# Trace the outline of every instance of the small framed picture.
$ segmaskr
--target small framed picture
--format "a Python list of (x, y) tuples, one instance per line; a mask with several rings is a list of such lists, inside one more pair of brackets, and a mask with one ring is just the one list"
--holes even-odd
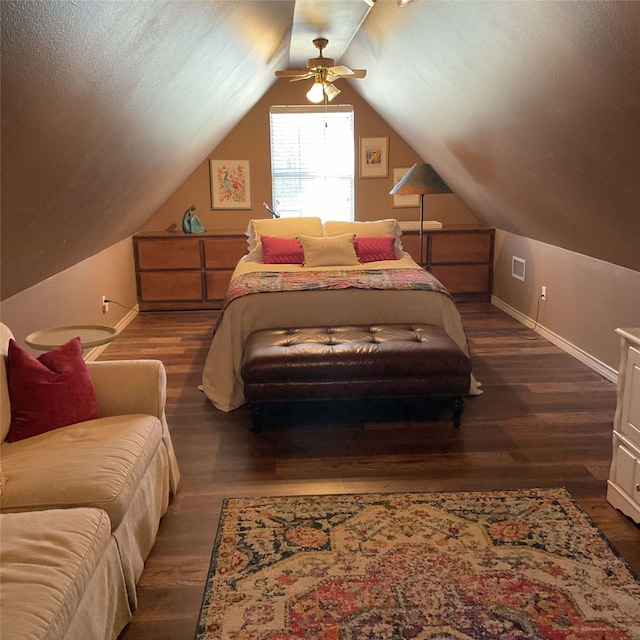
[(212, 160), (210, 162), (212, 209), (251, 209), (250, 172), (250, 165), (248, 160)]
[[(410, 195), (394, 195), (392, 208), (415, 207), (420, 207), (420, 194), (412, 194)], [(393, 186), (397, 185), (398, 183), (410, 169), (410, 167), (393, 168)]]
[(362, 136), (359, 138), (360, 148), (360, 167), (359, 178), (375, 178), (388, 177), (388, 136), (374, 137), (366, 137)]

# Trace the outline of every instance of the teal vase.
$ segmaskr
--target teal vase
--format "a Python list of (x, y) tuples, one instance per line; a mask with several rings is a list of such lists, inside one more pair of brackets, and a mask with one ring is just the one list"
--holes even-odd
[(183, 232), (188, 234), (197, 233), (203, 233), (206, 231), (202, 224), (197, 215), (191, 213), (195, 210), (195, 206), (191, 206), (185, 213), (182, 220), (182, 226)]

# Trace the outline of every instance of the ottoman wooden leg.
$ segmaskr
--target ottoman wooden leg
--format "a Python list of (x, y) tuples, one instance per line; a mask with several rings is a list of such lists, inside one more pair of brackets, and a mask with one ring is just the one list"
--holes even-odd
[(252, 403), (249, 407), (250, 412), (250, 416), (252, 424), (252, 431), (255, 435), (262, 431), (263, 422), (262, 420), (263, 408), (261, 403)]
[(452, 415), (453, 423), (454, 427), (459, 427), (461, 423), (461, 414), (463, 410), (464, 406), (464, 397), (456, 397), (452, 399)]

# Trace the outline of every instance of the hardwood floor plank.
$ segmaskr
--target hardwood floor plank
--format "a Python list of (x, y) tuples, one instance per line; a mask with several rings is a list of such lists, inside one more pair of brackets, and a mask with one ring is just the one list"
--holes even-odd
[(159, 358), (166, 364), (168, 384), (167, 414), (181, 471), (181, 486), (160, 526), (158, 537), (138, 586), (139, 608), (120, 640), (191, 640), (194, 635), (223, 499), (234, 496), (299, 495), (409, 491), (459, 491), (565, 487), (635, 571), (640, 573), (640, 528), (606, 502), (606, 485), (611, 457), (611, 438), (616, 399), (615, 386), (490, 304), (459, 304), (468, 337), (476, 376), (482, 383), (485, 394), (467, 399), (460, 429), (452, 428), (446, 409), (438, 421), (366, 419), (356, 412), (337, 424), (327, 424), (316, 408), (299, 411), (294, 425), (279, 423), (254, 436), (246, 407), (227, 414), (217, 411), (197, 389), (217, 317), (215, 312), (168, 312), (145, 314), (135, 319), (103, 353), (100, 359)]

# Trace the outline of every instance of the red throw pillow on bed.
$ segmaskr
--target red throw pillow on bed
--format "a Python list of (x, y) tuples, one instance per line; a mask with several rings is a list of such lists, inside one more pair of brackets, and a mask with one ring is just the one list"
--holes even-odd
[(262, 235), (261, 239), (263, 254), (263, 258), (262, 262), (268, 264), (302, 264), (304, 257), (302, 247), (296, 238), (281, 238)]
[(100, 417), (94, 386), (83, 358), (80, 338), (74, 338), (65, 344), (36, 358), (11, 338), (9, 343), (7, 359), (7, 372), (11, 411), (11, 424), (6, 440), (11, 443), (71, 424)]
[(395, 241), (395, 237), (391, 236), (373, 237), (360, 237), (356, 236), (354, 241), (356, 253), (361, 263), (383, 260), (397, 260), (394, 247)]

